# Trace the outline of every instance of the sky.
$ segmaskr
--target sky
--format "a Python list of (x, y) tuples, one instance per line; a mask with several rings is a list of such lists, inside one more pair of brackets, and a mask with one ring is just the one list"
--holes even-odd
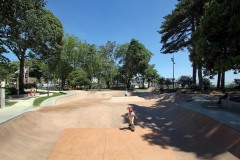
[[(150, 61), (150, 64), (154, 64), (160, 76), (167, 78), (173, 78), (173, 63), (171, 60), (173, 54), (164, 54), (160, 53), (161, 45), (160, 41), (162, 36), (156, 31), (160, 31), (160, 27), (164, 20), (164, 16), (171, 13), (178, 1), (176, 0), (148, 0), (150, 1), (142, 0), (58, 0), (60, 1), (52, 0), (48, 0), (45, 8), (51, 11), (61, 22), (65, 33), (76, 36), (81, 40), (90, 44), (105, 45), (109, 41), (116, 41), (117, 44), (129, 43), (133, 38), (136, 39), (146, 47), (153, 55)], [(174, 54), (174, 58), (175, 63), (174, 68), (174, 76), (177, 80), (181, 75), (192, 76), (192, 68), (188, 57), (190, 53), (182, 51)], [(231, 71), (226, 74), (226, 82), (231, 83), (234, 78), (238, 78), (238, 75), (233, 75)], [(217, 80), (216, 77), (212, 82), (215, 84)]]

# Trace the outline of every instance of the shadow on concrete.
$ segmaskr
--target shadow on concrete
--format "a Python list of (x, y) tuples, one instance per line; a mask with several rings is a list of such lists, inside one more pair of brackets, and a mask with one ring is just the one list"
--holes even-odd
[(148, 100), (160, 98), (160, 97), (164, 95), (159, 93), (161, 92), (157, 91), (152, 91), (150, 92), (132, 92), (131, 95), (133, 96), (137, 96), (145, 99)]
[[(214, 159), (214, 157), (220, 156), (228, 151), (233, 155), (240, 158), (240, 133), (235, 130), (216, 121), (200, 113), (195, 112), (187, 109), (181, 108), (178, 104), (181, 99), (177, 99), (171, 96), (167, 96), (159, 101), (151, 107), (147, 107), (139, 105), (133, 104), (128, 104), (133, 106), (133, 108), (138, 116), (140, 120), (135, 122), (136, 126), (139, 126), (143, 128), (148, 128), (152, 130), (151, 134), (147, 134), (142, 137), (151, 144), (158, 145), (163, 148), (173, 147), (176, 152), (189, 152), (194, 153), (200, 159)], [(128, 120), (126, 115), (123, 115), (126, 124)], [(181, 157), (181, 154), (177, 155)]]

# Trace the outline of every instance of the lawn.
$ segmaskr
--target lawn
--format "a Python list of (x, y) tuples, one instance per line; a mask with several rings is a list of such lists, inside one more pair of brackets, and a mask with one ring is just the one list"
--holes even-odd
[(16, 101), (6, 101), (6, 105), (5, 103), (6, 107), (7, 107), (11, 106), (17, 103)]
[(51, 96), (46, 96), (35, 99), (33, 105), (36, 106), (40, 106), (41, 103), (45, 100), (49, 98), (50, 98), (54, 97), (59, 96), (66, 94), (64, 93), (58, 92), (60, 93), (53, 93), (53, 95)]

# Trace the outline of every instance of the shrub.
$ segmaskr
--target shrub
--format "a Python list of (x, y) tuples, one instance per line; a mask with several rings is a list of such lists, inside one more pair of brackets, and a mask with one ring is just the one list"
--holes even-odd
[(9, 95), (17, 95), (18, 93), (18, 89), (14, 87), (9, 87), (11, 88), (6, 88), (6, 94)]
[(24, 83), (24, 88), (27, 89), (36, 88), (36, 84), (34, 83), (26, 83), (25, 85)]

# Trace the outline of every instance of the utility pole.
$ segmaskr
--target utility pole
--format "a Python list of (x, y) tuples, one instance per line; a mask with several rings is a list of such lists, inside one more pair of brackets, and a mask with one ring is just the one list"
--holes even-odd
[(47, 50), (47, 96), (49, 96), (49, 54)]
[(175, 81), (174, 76), (174, 65), (175, 63), (174, 59), (174, 55), (173, 53), (173, 58), (171, 58), (171, 60), (173, 64), (173, 77), (172, 81), (173, 89), (175, 88), (174, 85), (174, 79)]

